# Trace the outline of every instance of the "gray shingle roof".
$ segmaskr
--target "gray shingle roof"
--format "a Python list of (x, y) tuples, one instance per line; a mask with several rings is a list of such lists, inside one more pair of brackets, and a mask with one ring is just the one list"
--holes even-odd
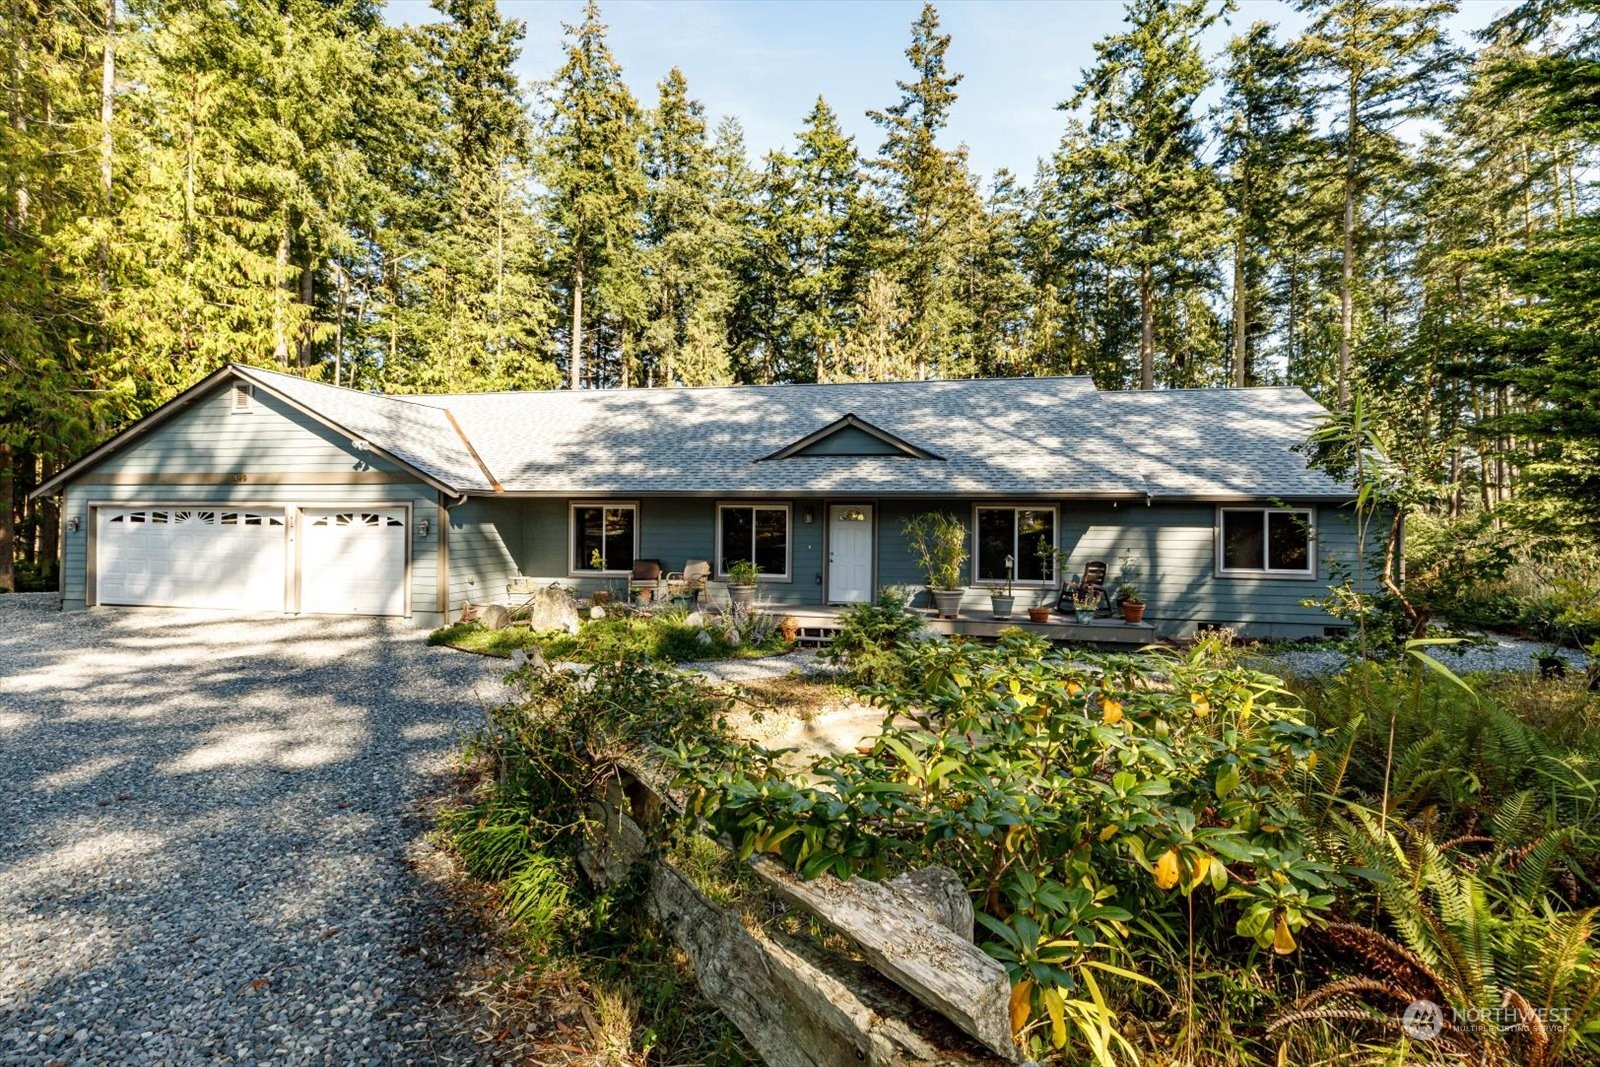
[(363, 438), (412, 467), (461, 492), (489, 492), (493, 489), (445, 412), (437, 406), (317, 383), (292, 375), (235, 364), (235, 371)]
[[(486, 480), (469, 453), (416, 411), (448, 408), (496, 481), (508, 492), (590, 495), (682, 493), (744, 495), (948, 495), (1001, 497), (1147, 495), (1157, 498), (1347, 498), (1349, 489), (1312, 470), (1294, 450), (1325, 410), (1297, 388), (1099, 393), (1086, 377), (575, 392), (558, 391), (382, 398), (305, 383), (306, 404), (320, 407), (328, 393), (362, 398), (326, 415), (337, 423), (358, 415), (374, 443), (470, 492), (484, 492)], [(944, 461), (891, 457), (810, 456), (759, 462), (766, 456), (850, 413), (941, 457)]]

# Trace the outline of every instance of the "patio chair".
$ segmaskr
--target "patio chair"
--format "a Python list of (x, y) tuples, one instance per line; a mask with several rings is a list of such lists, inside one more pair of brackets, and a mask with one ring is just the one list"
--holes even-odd
[(630, 598), (639, 591), (647, 589), (654, 593), (662, 583), (663, 576), (661, 561), (653, 559), (636, 559), (633, 564), (629, 585)]
[(1105, 585), (1108, 572), (1108, 567), (1105, 561), (1094, 560), (1085, 564), (1082, 577), (1075, 581), (1064, 580), (1058, 598), (1055, 611), (1070, 615), (1075, 609), (1075, 599), (1079, 593), (1089, 593), (1094, 596), (1096, 603), (1095, 617), (1111, 617), (1114, 613), (1113, 605)]
[(712, 570), (708, 560), (687, 560), (682, 570), (668, 573), (665, 577), (668, 588), (668, 595), (675, 601), (682, 600), (687, 607), (697, 603), (711, 576)]

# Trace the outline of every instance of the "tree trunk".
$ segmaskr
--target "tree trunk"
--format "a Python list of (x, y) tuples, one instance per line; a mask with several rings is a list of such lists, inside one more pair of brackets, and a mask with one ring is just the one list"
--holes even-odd
[(14, 560), (15, 552), (13, 486), (13, 452), (9, 443), (0, 440), (0, 592), (11, 592), (15, 591)]
[(572, 390), (578, 390), (581, 386), (583, 332), (582, 327), (583, 267), (581, 257), (574, 270), (572, 301), (572, 318), (569, 363), (569, 383)]
[(1233, 279), (1233, 386), (1242, 388), (1249, 384), (1248, 357), (1246, 343), (1248, 313), (1245, 257), (1247, 253), (1246, 222), (1249, 205), (1249, 173), (1247, 169), (1242, 177), (1242, 188), (1238, 227), (1235, 244)]
[(1139, 288), (1141, 324), (1140, 345), (1141, 389), (1150, 391), (1154, 386), (1154, 338), (1153, 315), (1153, 270), (1147, 263), (1141, 268)]
[(1338, 374), (1338, 403), (1341, 408), (1349, 407), (1353, 318), (1353, 287), (1356, 215), (1356, 150), (1358, 111), (1358, 83), (1356, 77), (1352, 72), (1349, 87), (1347, 117), (1347, 136), (1341, 283), (1341, 327)]
[(114, 47), (116, 24), (116, 0), (106, 0), (103, 47), (100, 110), (101, 132), (100, 157), (100, 180), (103, 203), (108, 214), (111, 206), (114, 155), (113, 122), (113, 102), (115, 71)]
[(305, 306), (304, 320), (301, 326), (297, 348), (297, 361), (300, 369), (308, 369), (312, 364), (313, 358), (312, 343), (312, 331), (314, 323), (315, 275), (314, 257), (308, 249), (306, 256), (306, 262), (301, 271), (300, 280), (300, 303)]
[[(54, 575), (59, 591), (60, 571), (59, 563), (60, 551), (60, 497), (47, 496), (37, 500), (35, 506), (38, 519), (38, 555), (42, 572)], [(38, 475), (31, 489), (50, 477), (59, 469), (58, 464), (48, 455), (40, 455), (39, 460)]]
[(289, 339), (287, 330), (285, 288), (289, 261), (290, 237), (287, 213), (282, 216), (277, 242), (273, 283), (273, 309), (274, 359), (280, 367), (287, 369), (289, 364)]

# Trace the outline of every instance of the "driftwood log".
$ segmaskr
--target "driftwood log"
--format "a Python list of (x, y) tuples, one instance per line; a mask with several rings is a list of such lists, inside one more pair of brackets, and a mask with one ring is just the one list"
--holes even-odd
[[(665, 789), (652, 788), (638, 768), (628, 768), (589, 809), (592, 831), (581, 859), (589, 876), (602, 886), (618, 883), (641, 861), (649, 860), (646, 908), (689, 956), (704, 994), (734, 1023), (769, 1064), (906, 1064), (983, 1062), (874, 1009), (862, 994), (828, 971), (708, 900), (670, 863), (651, 856), (650, 838), (640, 824), (657, 825), (663, 807), (678, 806)], [(830, 874), (806, 883), (772, 860), (757, 858), (749, 864), (771, 893), (810, 914), (855, 944), (867, 965), (1003, 1060), (1015, 1060), (1008, 1015), (1010, 985), (1004, 968), (972, 945), (973, 912), (963, 886), (953, 872), (934, 868), (909, 873), (893, 882), (839, 881)]]

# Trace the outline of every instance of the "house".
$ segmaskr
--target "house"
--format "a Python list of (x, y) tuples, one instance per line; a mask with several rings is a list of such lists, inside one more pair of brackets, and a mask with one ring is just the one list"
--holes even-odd
[(1358, 565), (1351, 489), (1308, 467), (1296, 448), (1323, 410), (1297, 388), (1102, 393), (1085, 377), (392, 397), (339, 388), (251, 367), (228, 365), (66, 468), (35, 492), (62, 496), (62, 606), (168, 605), (278, 612), (400, 616), (431, 628), (469, 602), (505, 602), (512, 579), (564, 583), (586, 593), (626, 578), (634, 558), (657, 558), (674, 570), (690, 559), (757, 563), (765, 602), (817, 606), (869, 600), (883, 585), (922, 585), (900, 530), (903, 519), (931, 509), (956, 513), (973, 533), (965, 609), (988, 608), (983, 584), (1003, 579), (1011, 556), (1021, 607), (1049, 596), (1059, 583), (1042, 548), (1062, 550), (1064, 575), (1103, 559), (1115, 577), (1124, 556), (1139, 563), (1149, 622), (1168, 635), (1227, 624), (1261, 636), (1321, 635), (1335, 620), (1305, 603)]

